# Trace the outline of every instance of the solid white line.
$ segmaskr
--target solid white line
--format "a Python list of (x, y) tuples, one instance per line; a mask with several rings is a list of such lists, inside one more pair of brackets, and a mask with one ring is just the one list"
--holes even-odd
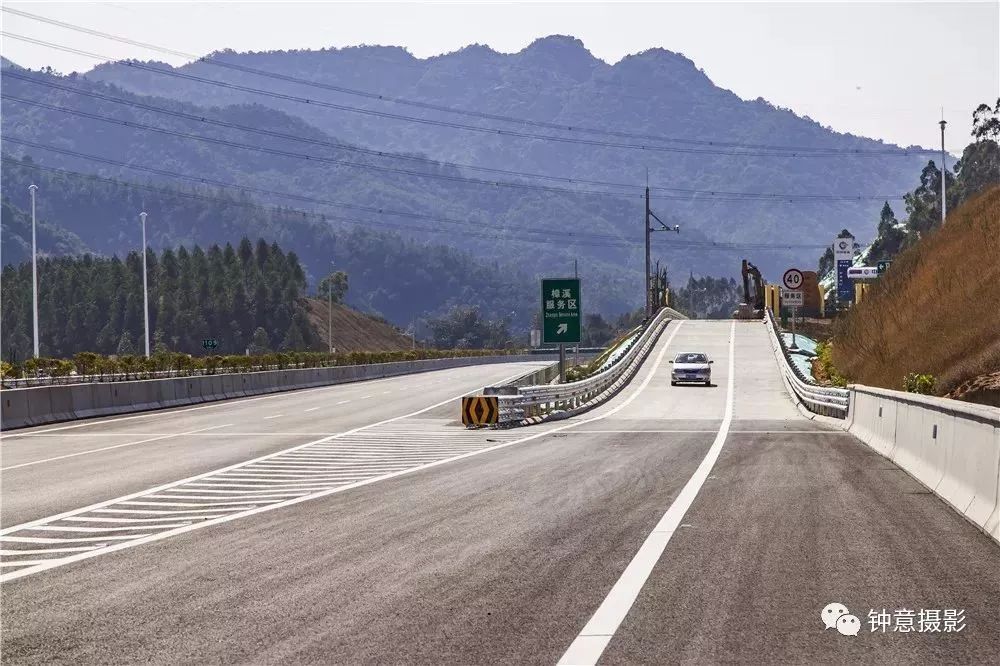
[(726, 402), (724, 416), (716, 437), (705, 457), (674, 501), (670, 505), (599, 607), (557, 663), (562, 666), (588, 666), (596, 664), (608, 644), (625, 618), (671, 538), (711, 471), (720, 454), (726, 439), (733, 416), (735, 360), (735, 321), (731, 324)]
[(71, 547), (40, 549), (0, 549), (0, 556), (11, 555), (36, 554), (47, 554), (61, 552), (80, 552), (94, 550), (100, 548), (100, 546), (83, 546), (81, 547)]
[(199, 433), (209, 430), (219, 429), (231, 426), (233, 424), (222, 424), (185, 432), (163, 435), (141, 440), (68, 454), (0, 468), (0, 471), (4, 471), (26, 467), (94, 453), (157, 441)]
[[(36, 526), (25, 529), (39, 531), (66, 532), (93, 533), (131, 531), (144, 528), (130, 527), (90, 527), (60, 526), (45, 525), (41, 526)], [(140, 537), (145, 535), (136, 535)]]
[[(67, 564), (157, 541), (198, 529), (215, 525), (343, 492), (401, 476), (411, 474), (538, 439), (550, 434), (603, 419), (622, 410), (637, 398), (648, 385), (662, 363), (666, 351), (683, 324), (681, 320), (669, 336), (645, 379), (636, 391), (616, 407), (598, 416), (552, 428), (518, 439), (406, 469), (389, 473), (330, 489), (260, 506), (223, 517), (156, 533), (149, 536), (62, 558), (57, 562), (21, 569), (0, 576), (0, 582), (15, 580)], [(466, 395), (467, 391), (459, 395), (409, 414), (402, 415), (335, 435), (178, 481), (42, 519), (0, 530), (0, 540), (43, 543), (99, 540), (95, 539), (80, 539), (38, 540), (28, 537), (9, 537), (4, 535), (13, 531), (120, 503), (135, 505), (170, 506), (217, 506), (223, 503), (176, 503), (140, 501), (136, 499), (157, 492), (220, 473), (226, 472), (317, 444), (324, 443), (362, 431), (416, 416), (453, 402)], [(509, 381), (525, 374), (520, 372), (500, 381)], [(126, 537), (106, 537), (106, 539), (121, 539)], [(244, 499), (244, 504), (252, 502)]]
[(263, 417), (263, 420), (268, 420), (282, 417), (284, 415), (282, 414), (278, 414), (274, 415), (268, 416)]
[[(221, 517), (216, 515), (211, 515), (207, 516), (180, 516), (149, 518), (114, 518), (92, 517), (71, 517), (62, 519), (68, 521), (83, 522), (118, 523), (122, 524), (175, 522), (189, 520), (200, 520)], [(154, 525), (154, 527), (163, 527), (160, 525)]]
[[(228, 506), (232, 508), (222, 509), (228, 511), (236, 510), (236, 508), (256, 508), (259, 503), (252, 501), (230, 502), (196, 503), (174, 502), (167, 502), (159, 501), (155, 502), (141, 501), (122, 501), (121, 504), (126, 505), (156, 506), (159, 507), (169, 506), (188, 507), (221, 507)], [(87, 511), (76, 511), (66, 515), (78, 515)], [(104, 509), (95, 509), (96, 512)], [(215, 511), (219, 509), (211, 509)]]

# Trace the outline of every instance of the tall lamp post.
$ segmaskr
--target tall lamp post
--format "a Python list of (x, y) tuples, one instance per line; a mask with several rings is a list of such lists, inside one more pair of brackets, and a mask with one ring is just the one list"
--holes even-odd
[(32, 183), (29, 187), (31, 202), (32, 228), (32, 291), (33, 313), (33, 350), (34, 358), (39, 358), (39, 335), (38, 312), (38, 290), (37, 267), (36, 238), (36, 218), (35, 193), (38, 187)]
[(943, 119), (939, 122), (941, 130), (941, 218), (942, 227), (945, 223), (946, 215), (946, 170), (945, 159), (946, 155), (945, 148), (945, 127), (948, 122)]
[(149, 358), (150, 354), (149, 316), (148, 305), (147, 263), (146, 222), (147, 212), (140, 212), (142, 231), (142, 258), (143, 280), (144, 321), (144, 330), (145, 356)]
[(332, 298), (333, 282), (333, 275), (332, 271), (333, 263), (331, 260), (331, 273), (327, 280), (328, 292), (328, 332), (329, 354), (334, 354), (332, 321), (332, 308), (333, 302)]

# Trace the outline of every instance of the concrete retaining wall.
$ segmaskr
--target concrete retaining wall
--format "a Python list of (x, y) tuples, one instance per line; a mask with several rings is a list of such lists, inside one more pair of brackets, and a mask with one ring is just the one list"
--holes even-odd
[(70, 420), (142, 411), (299, 389), (389, 377), (435, 370), (475, 365), (532, 361), (552, 361), (551, 355), (522, 355), (434, 359), (339, 367), (280, 370), (238, 374), (216, 375), (104, 383), (47, 386), (0, 391), (0, 423), (3, 430)]
[(978, 526), (1000, 543), (1000, 408), (976, 405), (953, 400), (862, 386), (851, 386), (851, 409), (847, 429), (875, 450), (893, 461)]

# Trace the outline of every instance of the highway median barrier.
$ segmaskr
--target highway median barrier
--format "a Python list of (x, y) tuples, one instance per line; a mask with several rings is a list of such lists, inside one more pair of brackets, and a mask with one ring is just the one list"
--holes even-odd
[(0, 419), (4, 430), (71, 420), (182, 406), (227, 399), (261, 395), (283, 391), (320, 387), (369, 379), (378, 379), (428, 371), (484, 364), (550, 361), (552, 356), (528, 354), (468, 356), (310, 368), (303, 368), (123, 381), (62, 384), (0, 390)]

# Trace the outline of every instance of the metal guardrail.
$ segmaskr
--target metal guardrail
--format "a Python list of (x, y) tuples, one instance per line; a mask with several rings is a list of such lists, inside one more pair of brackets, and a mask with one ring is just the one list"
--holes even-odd
[(790, 353), (782, 337), (770, 310), (765, 309), (765, 320), (772, 346), (778, 359), (780, 368), (790, 387), (809, 411), (839, 418), (846, 418), (850, 401), (850, 391), (842, 388), (820, 386), (804, 375), (801, 371), (790, 359)]
[(669, 310), (661, 310), (649, 323), (639, 338), (623, 356), (612, 366), (587, 378), (578, 381), (561, 384), (518, 387), (515, 394), (499, 396), (499, 425), (506, 425), (558, 411), (567, 411), (581, 407), (606, 392), (615, 392), (634, 375), (672, 316)]

